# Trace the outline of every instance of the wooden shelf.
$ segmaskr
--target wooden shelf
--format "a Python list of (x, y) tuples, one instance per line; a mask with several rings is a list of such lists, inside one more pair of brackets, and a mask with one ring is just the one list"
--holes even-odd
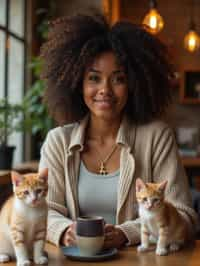
[(181, 157), (183, 165), (186, 167), (200, 167), (200, 157)]
[(10, 171), (0, 170), (0, 185), (2, 185), (11, 184), (11, 180)]
[(185, 97), (186, 98), (181, 98), (180, 102), (183, 104), (195, 104), (193, 105), (197, 104), (200, 104), (200, 99), (189, 98)]
[[(38, 161), (29, 161), (20, 164), (13, 168), (13, 170), (19, 172), (21, 174), (25, 174), (31, 172), (37, 172), (38, 170)], [(12, 184), (11, 183), (11, 174), (10, 176), (11, 171), (7, 170), (0, 170), (0, 185)]]
[(20, 164), (19, 164), (12, 169), (22, 174), (28, 173), (31, 172), (37, 172), (38, 170), (38, 166), (39, 162), (37, 161), (26, 161), (28, 162), (24, 162)]

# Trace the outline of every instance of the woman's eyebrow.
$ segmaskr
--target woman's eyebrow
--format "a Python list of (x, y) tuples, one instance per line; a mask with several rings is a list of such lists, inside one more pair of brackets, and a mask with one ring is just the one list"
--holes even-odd
[(122, 69), (117, 70), (113, 71), (113, 74), (124, 73), (126, 72)]
[[(116, 74), (121, 73), (125, 73), (125, 71), (121, 69), (116, 69), (118, 70), (115, 70), (111, 73)], [(102, 72), (98, 70), (93, 68), (89, 68), (88, 71), (89, 72), (93, 72), (100, 73)]]
[(89, 67), (88, 72), (94, 72), (101, 73), (101, 71), (91, 68), (90, 69)]

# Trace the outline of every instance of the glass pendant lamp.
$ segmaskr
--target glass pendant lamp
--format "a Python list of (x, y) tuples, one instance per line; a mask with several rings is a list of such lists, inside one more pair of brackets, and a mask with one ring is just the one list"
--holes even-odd
[(144, 16), (143, 24), (148, 26), (149, 31), (153, 34), (157, 34), (158, 33), (163, 29), (164, 25), (164, 21), (160, 14), (158, 12), (157, 8), (157, 4), (156, 0), (150, 0), (149, 3), (150, 7), (149, 11), (145, 17)]
[(192, 52), (193, 52), (197, 51), (200, 47), (200, 37), (196, 31), (196, 29), (195, 25), (193, 12), (194, 8), (194, 1), (192, 1), (191, 10), (191, 15), (189, 28), (189, 32), (185, 35), (184, 40), (184, 47), (187, 51)]

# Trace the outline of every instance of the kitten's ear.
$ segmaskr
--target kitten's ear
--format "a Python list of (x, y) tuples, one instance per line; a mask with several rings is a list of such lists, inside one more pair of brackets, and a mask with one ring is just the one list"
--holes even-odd
[(44, 168), (46, 169), (40, 170), (38, 177), (38, 178), (43, 180), (43, 182), (47, 183), (48, 179), (48, 168)]
[(138, 192), (145, 188), (146, 186), (142, 179), (141, 178), (137, 178), (136, 181), (136, 192)]
[(165, 180), (163, 181), (159, 184), (158, 185), (158, 189), (160, 192), (164, 192), (167, 184), (168, 182), (169, 181)]
[(19, 174), (19, 173), (15, 171), (11, 171), (11, 177), (13, 185), (17, 187), (20, 183), (21, 181), (22, 183), (23, 177), (23, 176)]

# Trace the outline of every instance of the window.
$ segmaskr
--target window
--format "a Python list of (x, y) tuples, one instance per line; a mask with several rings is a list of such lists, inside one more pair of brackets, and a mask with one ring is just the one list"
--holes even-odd
[[(25, 88), (25, 76), (26, 62), (26, 26), (27, 0), (0, 0), (0, 98), (6, 98), (10, 102), (16, 103), (20, 103), (24, 94)], [(8, 144), (16, 146), (16, 149), (14, 155), (14, 160), (13, 164), (16, 164), (22, 161), (23, 157), (23, 133), (15, 133), (7, 139)]]

